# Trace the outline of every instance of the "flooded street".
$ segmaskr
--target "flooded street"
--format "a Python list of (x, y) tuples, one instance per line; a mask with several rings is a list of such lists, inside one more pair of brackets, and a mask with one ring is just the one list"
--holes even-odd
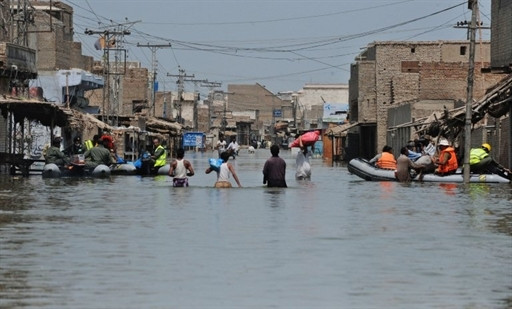
[(349, 173), (344, 165), (333, 166), (318, 159), (312, 159), (312, 181), (296, 181), (294, 159), (289, 151), (281, 151), (281, 156), (286, 159), (288, 189), (263, 188), (261, 170), (270, 153), (268, 149), (259, 149), (254, 155), (242, 149), (240, 157), (232, 161), (244, 188), (214, 189), (215, 175), (203, 173), (213, 153), (185, 153), (196, 170), (188, 188), (173, 188), (170, 177), (113, 176), (109, 179), (44, 179), (37, 175), (27, 178), (4, 176), (0, 177), (0, 308), (353, 308), (512, 308), (512, 187), (508, 184), (473, 184), (467, 187), (462, 184), (367, 182)]

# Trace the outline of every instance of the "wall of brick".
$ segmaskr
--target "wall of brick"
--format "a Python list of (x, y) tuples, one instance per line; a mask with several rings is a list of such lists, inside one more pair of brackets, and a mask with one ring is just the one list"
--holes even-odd
[(135, 101), (147, 101), (150, 100), (148, 87), (149, 80), (148, 77), (148, 68), (129, 68), (123, 78), (122, 110), (122, 114), (127, 115), (132, 115), (133, 103)]
[(228, 99), (228, 109), (234, 112), (253, 110), (259, 110), (259, 120), (265, 124), (270, 125), (272, 121), (272, 112), (273, 108), (280, 108), (284, 101), (275, 96), (274, 94), (258, 84), (252, 85), (240, 85), (230, 84), (228, 87), (229, 98)]
[(492, 52), (491, 59), (492, 67), (508, 67), (512, 66), (512, 1), (506, 0), (492, 0), (491, 15), (492, 16), (491, 31)]
[(358, 80), (353, 80), (357, 85), (358, 92), (353, 94), (356, 96), (350, 100), (352, 101), (354, 106), (357, 101), (357, 112), (358, 116), (356, 119), (350, 115), (352, 121), (357, 121), (363, 123), (375, 123), (377, 114), (375, 83), (376, 74), (374, 61), (360, 61), (358, 64)]
[[(361, 104), (361, 99), (375, 91), (376, 105), (377, 139), (377, 149), (381, 149), (386, 143), (387, 129), (387, 109), (403, 102), (414, 100), (465, 100), (466, 96), (469, 44), (465, 41), (436, 41), (434, 42), (380, 42), (374, 43), (369, 46), (367, 55), (375, 55), (374, 67), (375, 77), (375, 82), (372, 86), (372, 81), (361, 76), (361, 65), (364, 61), (359, 61), (359, 79), (358, 112), (360, 121), (365, 106)], [(490, 54), (489, 50), (490, 46), (489, 42), (485, 42), (476, 49), (476, 59), (480, 60), (475, 66), (475, 99), (484, 93), (485, 89), (496, 82), (496, 77), (483, 77), (479, 69), (486, 65), (485, 61), (489, 61)], [(366, 89), (362, 90), (363, 84), (367, 84)]]

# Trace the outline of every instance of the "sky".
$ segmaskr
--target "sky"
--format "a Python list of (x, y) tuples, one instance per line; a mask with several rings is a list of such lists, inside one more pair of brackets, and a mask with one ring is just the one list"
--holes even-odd
[[(94, 43), (99, 36), (85, 34), (86, 28), (95, 31), (126, 29), (131, 33), (124, 37), (123, 47), (127, 49), (128, 60), (140, 62), (142, 66), (152, 70), (152, 49), (158, 63), (157, 76), (160, 91), (176, 91), (176, 76), (181, 69), (190, 79), (203, 80), (222, 84), (218, 90), (226, 91), (229, 84), (261, 84), (273, 93), (299, 90), (306, 84), (348, 84), (350, 76), (350, 65), (358, 54), (369, 44), (376, 41), (404, 41), (467, 40), (467, 29), (454, 28), (458, 21), (471, 20), (471, 13), (465, 0), (179, 0), (65, 0), (74, 10), (74, 40), (82, 42), (83, 53), (100, 60), (103, 52), (95, 50)], [(491, 0), (479, 0), (479, 17), (484, 26), (490, 27)], [(205, 96), (210, 90), (199, 82), (185, 82), (185, 91), (198, 91)], [(483, 29), (477, 33), (477, 39), (490, 40), (490, 30)], [(164, 48), (148, 48), (146, 45), (172, 45)]]

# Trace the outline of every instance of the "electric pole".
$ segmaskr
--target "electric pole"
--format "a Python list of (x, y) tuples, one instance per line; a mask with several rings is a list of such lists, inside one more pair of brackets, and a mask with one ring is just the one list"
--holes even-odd
[(182, 117), (182, 104), (183, 100), (184, 84), (185, 78), (191, 78), (196, 77), (192, 74), (193, 75), (187, 75), (183, 69), (179, 68), (179, 72), (178, 75), (175, 75), (167, 73), (167, 76), (172, 77), (177, 77), (178, 79), (177, 83), (178, 85), (178, 102), (179, 103), (175, 104), (178, 112), (176, 119), (177, 123), (183, 124)]
[(471, 23), (469, 27), (470, 39), (469, 62), (468, 74), (467, 97), (466, 105), (465, 126), (464, 158), (463, 169), (464, 170), (463, 175), (464, 183), (469, 183), (470, 175), (470, 166), (469, 162), (470, 160), (471, 138), (472, 116), (473, 87), (474, 81), (475, 52), (476, 22), (478, 10), (478, 0), (468, 0), (468, 6), (472, 11)]
[[(122, 89), (122, 81), (121, 76), (126, 73), (126, 49), (123, 48), (124, 36), (132, 34), (127, 28), (137, 22), (127, 22), (127, 23), (110, 26), (113, 30), (108, 29), (104, 30), (94, 30), (86, 29), (84, 34), (93, 35), (97, 34), (101, 35), (105, 42), (102, 48), (104, 53), (103, 58), (103, 71), (104, 81), (102, 105), (102, 119), (111, 125), (117, 126), (120, 109)], [(114, 55), (114, 63), (111, 65), (110, 56), (112, 52)]]
[(152, 87), (150, 90), (152, 106), (151, 106), (153, 117), (156, 117), (156, 113), (155, 109), (156, 103), (156, 90), (157, 92), (156, 86), (157, 66), (156, 53), (157, 49), (171, 47), (171, 43), (165, 44), (141, 44), (137, 43), (137, 47), (149, 47), (152, 53), (152, 67), (153, 71), (152, 78)]
[(215, 87), (216, 88), (221, 87), (222, 84), (219, 82), (210, 82), (206, 79), (201, 86), (209, 88), (208, 108), (208, 114), (209, 118), (208, 123), (208, 131), (210, 131), (212, 126), (212, 113), (214, 96), (213, 96)]

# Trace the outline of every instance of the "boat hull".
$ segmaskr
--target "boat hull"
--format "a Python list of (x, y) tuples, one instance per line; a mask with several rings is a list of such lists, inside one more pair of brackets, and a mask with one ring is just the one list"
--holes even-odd
[[(347, 167), (349, 172), (367, 181), (398, 181), (395, 177), (394, 170), (387, 170), (378, 168), (372, 165), (366, 160), (359, 158), (350, 160)], [(435, 182), (456, 183), (460, 183), (464, 182), (463, 175), (459, 170), (457, 173), (451, 175), (443, 176), (432, 174), (425, 174), (423, 177), (422, 182)], [(495, 174), (471, 174), (470, 177), (469, 182), (474, 183), (510, 183), (510, 180)], [(414, 181), (420, 181), (417, 176), (411, 180)]]
[(110, 169), (108, 166), (101, 164), (97, 166), (93, 169), (89, 169), (83, 166), (74, 166), (71, 168), (60, 167), (52, 163), (43, 165), (42, 176), (44, 178), (51, 178), (74, 177), (86, 177), (105, 178), (111, 175)]

